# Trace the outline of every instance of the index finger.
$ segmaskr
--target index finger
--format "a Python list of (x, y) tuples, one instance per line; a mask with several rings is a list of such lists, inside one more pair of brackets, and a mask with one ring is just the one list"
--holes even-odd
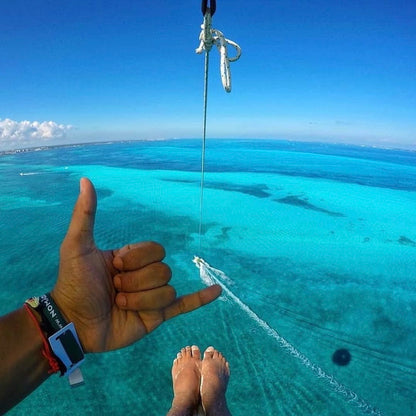
[(150, 241), (126, 245), (120, 249), (113, 251), (113, 266), (120, 271), (134, 271), (152, 263), (159, 262), (165, 257), (165, 250), (160, 244)]
[(182, 296), (178, 298), (164, 310), (164, 320), (168, 320), (178, 315), (186, 313), (192, 311), (213, 301), (220, 295), (222, 290), (220, 285), (213, 285), (203, 289), (194, 293)]

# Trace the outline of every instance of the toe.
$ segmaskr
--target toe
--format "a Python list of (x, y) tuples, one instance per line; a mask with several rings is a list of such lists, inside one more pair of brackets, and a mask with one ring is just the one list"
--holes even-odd
[(207, 358), (212, 358), (213, 356), (215, 351), (214, 347), (210, 346), (205, 350), (204, 355), (204, 359)]
[(193, 345), (191, 348), (191, 352), (193, 357), (197, 359), (200, 359), (201, 353), (200, 355), (200, 351), (198, 347), (199, 346)]
[(185, 350), (184, 354), (186, 357), (190, 357), (191, 355), (191, 348), (190, 346), (186, 346), (184, 350)]

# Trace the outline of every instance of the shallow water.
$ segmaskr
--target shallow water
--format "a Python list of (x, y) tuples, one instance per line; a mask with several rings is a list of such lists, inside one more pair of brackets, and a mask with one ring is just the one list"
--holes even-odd
[[(134, 414), (166, 414), (172, 396), (170, 374), (171, 362), (182, 345), (197, 344), (203, 349), (211, 344), (222, 351), (230, 362), (232, 374), (227, 395), (233, 415), (354, 415), (373, 408), (386, 415), (415, 415), (414, 393), (416, 386), (416, 335), (414, 329), (416, 310), (415, 262), (416, 247), (416, 153), (345, 146), (254, 140), (208, 140), (207, 147), (202, 229), (199, 236), (200, 206), (200, 141), (187, 140), (101, 144), (58, 148), (0, 156), (2, 187), (0, 194), (0, 263), (3, 285), (0, 295), (1, 314), (19, 306), (28, 297), (51, 289), (57, 272), (58, 252), (77, 195), (79, 177), (88, 176), (97, 187), (99, 199), (95, 233), (99, 247), (112, 248), (138, 240), (156, 240), (165, 245), (179, 295), (204, 286), (192, 259), (195, 253), (225, 272), (229, 279), (223, 282), (231, 292), (205, 308), (169, 322), (135, 345), (113, 353), (88, 356), (83, 369), (86, 385), (71, 390), (64, 381), (55, 375), (9, 414), (21, 415), (48, 406), (52, 415), (121, 415), (133, 408)], [(349, 365), (341, 367), (332, 362), (332, 353), (339, 348), (347, 348), (353, 356)], [(273, 335), (273, 330), (308, 360), (294, 356)], [(355, 398), (339, 391), (341, 386), (359, 397)], [(255, 319), (241, 305), (247, 306), (261, 321)], [(258, 322), (266, 322), (271, 332)]]

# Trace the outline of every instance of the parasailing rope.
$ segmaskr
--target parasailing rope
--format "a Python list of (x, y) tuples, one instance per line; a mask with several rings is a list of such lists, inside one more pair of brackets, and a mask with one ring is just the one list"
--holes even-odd
[[(202, 258), (195, 256), (193, 262), (199, 270), (201, 279), (208, 285), (219, 284), (228, 298), (232, 300), (271, 337), (277, 342), (279, 346), (288, 352), (314, 373), (316, 377), (324, 379), (332, 388), (349, 402), (357, 406), (365, 414), (381, 416), (381, 412), (360, 398), (356, 393), (337, 381), (332, 375), (326, 373), (299, 351), (266, 322), (263, 320), (227, 287), (226, 283), (229, 278), (220, 270), (213, 268)], [(216, 0), (211, 0), (209, 8), (206, 0), (202, 0), (202, 13), (204, 17), (199, 38), (201, 43), (195, 52), (199, 54), (205, 50), (204, 80), (203, 125), (203, 132), (201, 166), (200, 205), (199, 234), (199, 248), (201, 252), (202, 228), (203, 200), (205, 165), (206, 132), (207, 110), (208, 86), (209, 53), (215, 44), (220, 52), (220, 68), (222, 84), (226, 92), (231, 92), (231, 76), (229, 63), (237, 60), (241, 54), (241, 49), (236, 43), (225, 38), (222, 32), (212, 28), (212, 18), (216, 9)], [(236, 50), (236, 56), (232, 58), (228, 57), (227, 45), (233, 45)]]
[[(199, 235), (199, 249), (201, 250), (202, 229), (203, 207), (204, 178), (205, 174), (205, 159), (206, 137), (207, 111), (208, 88), (209, 54), (213, 45), (217, 46), (220, 54), (220, 73), (223, 86), (226, 92), (231, 92), (231, 81), (230, 62), (238, 60), (241, 54), (241, 49), (237, 43), (225, 38), (222, 32), (212, 28), (212, 17), (216, 10), (216, 0), (211, 0), (208, 7), (208, 0), (202, 0), (201, 10), (204, 17), (199, 38), (200, 44), (195, 53), (201, 54), (205, 50), (204, 77), (203, 119), (203, 133), (202, 144), (201, 167), (200, 202)], [(236, 50), (236, 54), (233, 58), (228, 56), (227, 44), (233, 46)]]

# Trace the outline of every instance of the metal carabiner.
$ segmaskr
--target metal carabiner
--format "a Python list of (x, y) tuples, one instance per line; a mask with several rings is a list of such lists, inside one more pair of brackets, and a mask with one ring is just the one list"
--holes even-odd
[(213, 16), (216, 10), (216, 0), (210, 0), (210, 5), (208, 8), (208, 0), (202, 0), (201, 9), (203, 15), (204, 17), (208, 10), (211, 16)]

